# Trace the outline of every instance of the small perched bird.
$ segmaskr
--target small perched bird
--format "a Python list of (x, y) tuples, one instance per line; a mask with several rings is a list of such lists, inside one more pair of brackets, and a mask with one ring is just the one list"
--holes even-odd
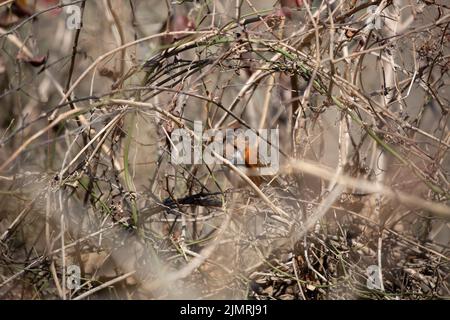
[[(188, 35), (183, 33), (175, 34), (170, 34), (171, 32), (190, 31), (195, 30), (195, 22), (188, 17), (187, 10), (184, 6), (176, 6), (173, 11), (164, 22), (158, 32), (158, 33), (163, 34), (159, 39), (159, 45), (157, 50), (161, 52), (170, 47), (176, 42)], [(190, 53), (185, 52), (178, 54), (174, 57), (165, 58), (164, 55), (157, 55), (144, 63), (144, 69), (147, 73), (145, 81), (146, 84), (150, 83), (155, 70), (159, 70), (163, 65), (173, 65), (179, 57), (185, 58), (185, 56)]]
[[(225, 157), (238, 169), (248, 176), (252, 182), (258, 186), (265, 182), (269, 182), (273, 177), (273, 175), (266, 175), (263, 173), (265, 168), (269, 169), (272, 164), (270, 159), (260, 154), (260, 144), (258, 140), (250, 142), (244, 135), (238, 134), (236, 130), (231, 136), (227, 136), (225, 142)], [(246, 186), (247, 184), (235, 171), (229, 168), (225, 168), (224, 173), (228, 180), (234, 187), (239, 188)]]

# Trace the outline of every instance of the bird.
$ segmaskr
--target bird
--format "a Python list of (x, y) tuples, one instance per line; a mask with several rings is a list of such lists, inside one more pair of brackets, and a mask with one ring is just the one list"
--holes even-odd
[(284, 16), (289, 19), (293, 18), (292, 17), (292, 11), (293, 11), (303, 6), (303, 0), (280, 0), (281, 12), (280, 10), (279, 14)]
[[(261, 138), (257, 137), (256, 140), (247, 138), (240, 129), (236, 130), (227, 130), (224, 143), (224, 157), (228, 160), (239, 170), (247, 176), (255, 185), (259, 187), (264, 183), (271, 182), (274, 177), (274, 174), (267, 174), (273, 164), (272, 159), (267, 156), (260, 150), (262, 143)], [(233, 169), (226, 166), (224, 169), (224, 173), (227, 179), (233, 187), (238, 188), (245, 187), (248, 183), (233, 170)]]

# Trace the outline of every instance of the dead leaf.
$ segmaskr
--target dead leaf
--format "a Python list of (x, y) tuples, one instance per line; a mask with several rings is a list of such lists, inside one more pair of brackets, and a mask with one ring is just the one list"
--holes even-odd
[(43, 56), (43, 55), (40, 56), (30, 57), (22, 52), (24, 51), (19, 51), (16, 58), (20, 61), (26, 62), (33, 66), (33, 67), (37, 67), (41, 66), (45, 64), (47, 60), (47, 56)]
[[(109, 254), (104, 251), (99, 252), (84, 253), (81, 255), (81, 259), (83, 263), (85, 272), (88, 274), (92, 274), (96, 272), (100, 269), (102, 268), (106, 261), (109, 257)], [(116, 275), (112, 272), (112, 276)]]
[(108, 78), (114, 81), (116, 81), (117, 80), (119, 75), (113, 70), (109, 68), (105, 67), (101, 67), (99, 71), (100, 76)]

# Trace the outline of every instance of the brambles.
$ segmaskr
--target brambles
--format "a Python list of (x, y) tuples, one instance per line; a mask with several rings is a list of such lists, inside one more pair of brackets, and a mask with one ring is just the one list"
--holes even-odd
[[(3, 43), (0, 62), (0, 104), (5, 107), (0, 120), (0, 199), (0, 298), (175, 298), (338, 299), (342, 298), (421, 299), (448, 297), (449, 254), (448, 155), (450, 136), (448, 131), (449, 9), (443, 2), (377, 1), (369, 3), (361, 1), (254, 1), (210, 1), (174, 3), (161, 1), (79, 2), (82, 22), (76, 30), (67, 29), (67, 16), (47, 14), (38, 7), (29, 15), (15, 15), (0, 31)], [(212, 135), (194, 144), (199, 135), (228, 129), (256, 133), (243, 146), (261, 146), (265, 141), (261, 129), (279, 130), (279, 144), (275, 144), (279, 161), (276, 173), (247, 176), (241, 169), (251, 166), (247, 150), (231, 144), (231, 157), (218, 151), (209, 153), (218, 162), (171, 162), (171, 156), (179, 146), (173, 135), (182, 131), (196, 152), (212, 146)], [(66, 286), (66, 270), (79, 270), (80, 282), (72, 272), (70, 286)], [(5, 4), (0, 7), (9, 18), (15, 13)], [(205, 132), (195, 132), (195, 121), (200, 121)], [(240, 183), (230, 183), (230, 172), (240, 179)], [(268, 167), (258, 158), (257, 169)]]

